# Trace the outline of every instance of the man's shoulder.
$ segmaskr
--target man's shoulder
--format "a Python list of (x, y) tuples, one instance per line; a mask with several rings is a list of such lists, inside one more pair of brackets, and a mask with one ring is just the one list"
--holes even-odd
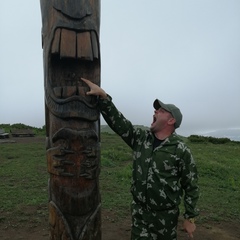
[(133, 126), (134, 131), (136, 136), (141, 138), (145, 138), (149, 141), (152, 141), (154, 137), (153, 133), (147, 128), (143, 128), (138, 126)]
[(171, 136), (169, 140), (170, 140), (171, 144), (175, 144), (177, 146), (177, 150), (178, 149), (185, 152), (186, 151), (190, 152), (190, 149), (187, 144), (183, 137), (174, 132)]
[(170, 137), (169, 135), (169, 141), (175, 144), (181, 143), (179, 144), (185, 144), (185, 143), (182, 137), (175, 132), (174, 131)]

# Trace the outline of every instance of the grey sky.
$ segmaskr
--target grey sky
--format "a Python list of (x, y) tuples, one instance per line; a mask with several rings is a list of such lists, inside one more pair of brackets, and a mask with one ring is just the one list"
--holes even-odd
[[(152, 103), (155, 98), (159, 98), (163, 102), (176, 104), (181, 110), (184, 116), (183, 123), (178, 132), (185, 135), (196, 133), (202, 133), (217, 129), (240, 128), (240, 43), (240, 0), (153, 0), (149, 1), (137, 0), (102, 0), (101, 7), (101, 76), (102, 86), (113, 98), (114, 102), (122, 113), (135, 124), (149, 126), (152, 121), (153, 110)], [(0, 123), (22, 123), (39, 127), (44, 126), (44, 99), (41, 36), (41, 20), (40, 3), (36, 0), (15, 1), (2, 1), (0, 12), (0, 28), (1, 32), (0, 45)]]

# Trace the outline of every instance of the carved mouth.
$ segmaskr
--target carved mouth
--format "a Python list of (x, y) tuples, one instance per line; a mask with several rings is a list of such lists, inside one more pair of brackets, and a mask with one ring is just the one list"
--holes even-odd
[(81, 96), (85, 95), (87, 88), (83, 86), (83, 82), (81, 81), (81, 77), (85, 77), (90, 79), (94, 79), (97, 77), (92, 74), (96, 65), (94, 61), (99, 59), (99, 55), (98, 44), (95, 32), (76, 32), (71, 30), (58, 28), (55, 32), (54, 38), (52, 44), (51, 50), (52, 60), (52, 69), (51, 84), (53, 89), (54, 95), (57, 99), (66, 99), (70, 97), (77, 96)]
[[(90, 90), (87, 85), (81, 80), (81, 76), (88, 79), (99, 85), (100, 83), (100, 57), (98, 39), (95, 31), (84, 31), (84, 32), (60, 28), (59, 28), (55, 31), (53, 40), (51, 45), (49, 57), (50, 70), (48, 74), (48, 78), (46, 84), (47, 88), (46, 91), (48, 95), (46, 99), (47, 103), (55, 114), (59, 114), (56, 112), (61, 112), (61, 116), (64, 116), (64, 112), (71, 117), (81, 117), (82, 111), (87, 111), (87, 108), (96, 108), (96, 97), (86, 95), (86, 92)], [(60, 104), (63, 107), (59, 107)], [(63, 108), (60, 111), (59, 108)], [(84, 117), (87, 114), (83, 114)]]

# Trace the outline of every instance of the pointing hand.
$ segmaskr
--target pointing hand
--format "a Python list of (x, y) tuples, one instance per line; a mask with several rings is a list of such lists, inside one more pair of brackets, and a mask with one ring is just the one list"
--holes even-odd
[(82, 82), (83, 81), (89, 86), (90, 90), (91, 91), (86, 92), (87, 95), (92, 95), (99, 96), (104, 99), (107, 98), (107, 95), (105, 91), (100, 87), (89, 80), (85, 79), (86, 78), (81, 78)]

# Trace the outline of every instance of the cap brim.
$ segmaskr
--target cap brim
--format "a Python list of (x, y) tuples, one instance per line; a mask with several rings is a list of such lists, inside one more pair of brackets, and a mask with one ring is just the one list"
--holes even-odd
[(170, 112), (170, 109), (162, 102), (158, 99), (156, 99), (153, 104), (154, 108), (157, 110), (160, 108), (166, 109), (165, 110)]

